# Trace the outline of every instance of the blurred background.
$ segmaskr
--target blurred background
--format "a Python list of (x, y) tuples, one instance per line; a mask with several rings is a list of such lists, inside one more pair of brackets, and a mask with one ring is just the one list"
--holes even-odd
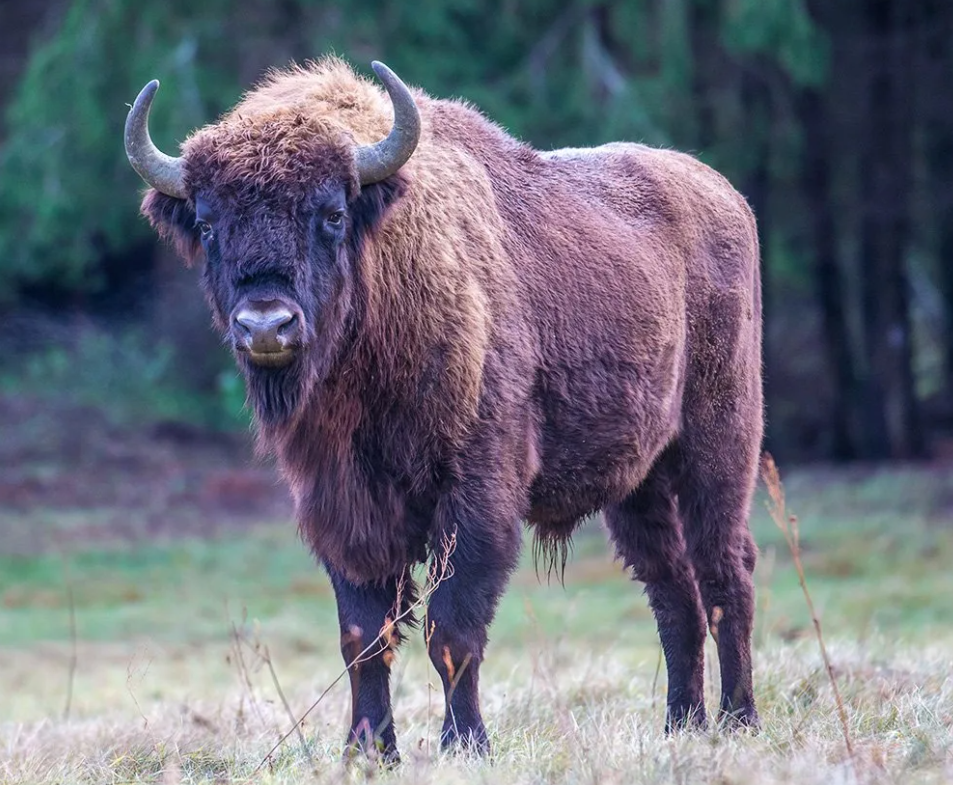
[(137, 212), (140, 183), (122, 155), (121, 130), (128, 104), (145, 81), (156, 76), (164, 83), (151, 126), (159, 146), (171, 152), (193, 127), (216, 118), (270, 67), (334, 51), (365, 71), (375, 57), (435, 95), (465, 97), (522, 139), (542, 149), (631, 139), (691, 151), (724, 173), (749, 200), (760, 222), (765, 286), (768, 446), (781, 461), (911, 459), (940, 454), (953, 425), (953, 5), (947, 0), (608, 0), (446, 0), (408, 4), (358, 0), (164, 0), (2, 0), (0, 10), (0, 313), (4, 328), (0, 384), (3, 396), (42, 401), (44, 409), (89, 404), (108, 422), (229, 432), (246, 428), (241, 385), (212, 332), (194, 278), (156, 239)]

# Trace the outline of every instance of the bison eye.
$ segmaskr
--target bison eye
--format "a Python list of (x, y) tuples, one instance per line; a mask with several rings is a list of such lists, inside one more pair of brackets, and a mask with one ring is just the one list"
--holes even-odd
[(207, 241), (213, 236), (213, 228), (208, 222), (201, 220), (197, 220), (195, 226), (199, 232), (202, 240)]
[(342, 223), (344, 219), (344, 210), (338, 210), (329, 214), (326, 219), (327, 224), (332, 227), (339, 227)]

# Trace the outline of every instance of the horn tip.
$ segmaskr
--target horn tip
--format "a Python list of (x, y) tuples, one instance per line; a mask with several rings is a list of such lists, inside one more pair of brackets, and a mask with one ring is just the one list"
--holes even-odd
[(377, 75), (379, 77), (383, 79), (387, 76), (394, 74), (387, 65), (380, 61), (375, 60), (371, 62), (371, 67)]
[(134, 104), (134, 108), (140, 106), (144, 103), (151, 104), (160, 83), (156, 78), (148, 82), (140, 91)]

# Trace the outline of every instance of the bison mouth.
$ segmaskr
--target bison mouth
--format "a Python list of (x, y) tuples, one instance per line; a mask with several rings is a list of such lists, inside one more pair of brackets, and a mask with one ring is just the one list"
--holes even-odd
[(256, 366), (263, 368), (283, 368), (290, 364), (295, 358), (295, 351), (290, 349), (275, 351), (268, 351), (258, 352), (247, 349), (247, 354), (249, 361)]

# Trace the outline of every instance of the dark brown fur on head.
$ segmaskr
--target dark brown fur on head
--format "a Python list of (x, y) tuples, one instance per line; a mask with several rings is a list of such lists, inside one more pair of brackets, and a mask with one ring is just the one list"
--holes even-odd
[[(359, 260), (364, 246), (391, 204), (401, 196), (406, 182), (399, 173), (380, 183), (360, 189), (353, 166), (351, 142), (334, 127), (298, 112), (280, 111), (249, 117), (239, 114), (191, 137), (186, 146), (186, 185), (193, 198), (187, 202), (150, 190), (141, 210), (189, 263), (205, 258), (202, 282), (218, 330), (227, 333), (230, 314), (241, 297), (253, 296), (262, 300), (281, 296), (294, 301), (304, 314), (304, 350), (289, 367), (259, 370), (241, 352), (236, 355), (248, 381), (250, 401), (265, 435), (282, 424), (292, 422), (300, 408), (341, 357), (343, 337), (356, 329), (367, 293)], [(339, 193), (347, 207), (347, 227), (338, 238), (324, 238), (319, 225), (323, 203)], [(215, 241), (203, 248), (196, 226), (196, 201), (218, 220), (214, 221)]]

